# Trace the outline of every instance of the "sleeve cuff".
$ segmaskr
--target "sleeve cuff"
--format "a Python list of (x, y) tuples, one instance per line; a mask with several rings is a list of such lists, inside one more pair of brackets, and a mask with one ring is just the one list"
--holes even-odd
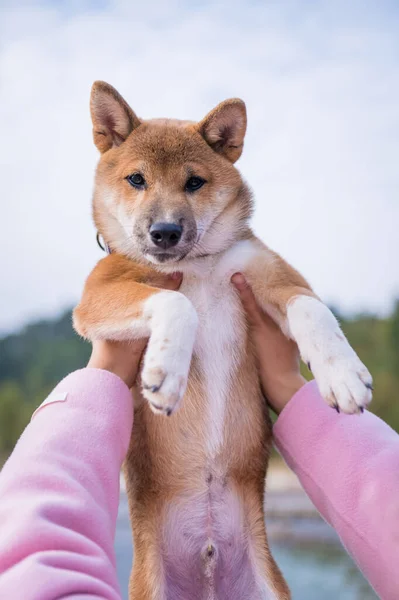
[(273, 427), (273, 435), (278, 446), (279, 440), (283, 440), (287, 435), (291, 435), (295, 430), (298, 420), (307, 419), (306, 415), (314, 403), (324, 402), (320, 395), (316, 381), (312, 380), (301, 387), (283, 409)]

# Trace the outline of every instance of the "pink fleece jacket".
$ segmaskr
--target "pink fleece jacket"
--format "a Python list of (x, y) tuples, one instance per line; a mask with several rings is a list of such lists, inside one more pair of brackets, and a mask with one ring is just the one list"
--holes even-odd
[[(53, 391), (47, 404), (39, 409), (22, 435), (0, 476), (0, 598), (10, 600), (50, 600), (69, 598), (76, 600), (121, 600), (115, 569), (114, 539), (119, 497), (119, 472), (128, 447), (133, 419), (131, 394), (125, 384), (112, 373), (95, 369), (84, 369), (67, 376)], [(361, 416), (338, 415), (323, 402), (314, 383), (309, 383), (298, 392), (281, 414), (274, 429), (276, 444), (287, 462), (297, 474), (309, 495), (325, 519), (334, 526), (346, 547), (383, 600), (398, 600), (399, 593), (399, 436), (378, 418), (367, 412)]]

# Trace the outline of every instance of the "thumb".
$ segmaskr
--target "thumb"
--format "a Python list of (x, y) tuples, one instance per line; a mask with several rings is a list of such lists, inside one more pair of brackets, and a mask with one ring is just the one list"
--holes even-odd
[(158, 280), (156, 285), (164, 289), (175, 291), (179, 289), (182, 282), (183, 277), (182, 273), (174, 272), (174, 273), (167, 275), (162, 276), (159, 281)]
[(245, 310), (251, 325), (256, 325), (262, 322), (262, 312), (257, 303), (255, 297), (251, 288), (244, 276), (242, 273), (237, 273), (232, 276), (231, 280), (234, 286), (237, 290), (239, 294), (242, 304)]

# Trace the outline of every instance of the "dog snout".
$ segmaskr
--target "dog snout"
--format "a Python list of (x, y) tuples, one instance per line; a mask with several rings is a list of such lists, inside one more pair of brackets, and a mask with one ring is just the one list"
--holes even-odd
[(183, 227), (177, 223), (172, 223), (158, 222), (151, 225), (149, 232), (151, 240), (156, 246), (165, 250), (175, 246), (178, 244), (182, 236), (183, 231)]

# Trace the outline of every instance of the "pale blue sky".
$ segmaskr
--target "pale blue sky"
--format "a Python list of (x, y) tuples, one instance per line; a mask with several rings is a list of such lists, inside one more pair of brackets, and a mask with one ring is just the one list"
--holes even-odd
[(244, 155), (237, 166), (254, 189), (257, 203), (254, 226), (260, 237), (302, 271), (323, 299), (351, 312), (366, 310), (387, 311), (399, 290), (398, 243), (399, 207), (399, 3), (392, 1), (327, 1), (225, 2), (134, 2), (130, 1), (20, 2), (2, 1), (0, 20), (0, 116), (1, 128), (0, 165), (3, 251), (0, 255), (2, 282), (0, 331), (8, 331), (34, 317), (53, 314), (77, 301), (85, 276), (102, 253), (96, 247), (90, 216), (92, 180), (97, 154), (92, 143), (88, 104), (91, 83), (101, 78), (115, 85), (142, 117), (168, 116), (199, 119), (219, 101), (236, 95), (247, 102), (249, 125)]

